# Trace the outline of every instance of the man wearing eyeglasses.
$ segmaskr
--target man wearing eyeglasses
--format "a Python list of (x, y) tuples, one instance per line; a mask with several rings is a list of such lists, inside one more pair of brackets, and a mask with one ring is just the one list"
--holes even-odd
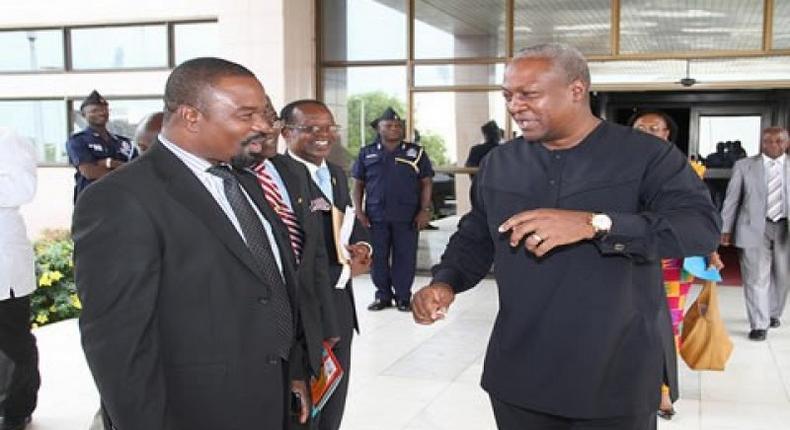
[(373, 245), (373, 259), (372, 278), (377, 290), (374, 302), (367, 309), (373, 311), (379, 311), (391, 307), (394, 298), (400, 311), (407, 312), (411, 310), (411, 289), (415, 274), (418, 232), (428, 224), (432, 215), (431, 198), (433, 170), (427, 154), (421, 146), (403, 141), (404, 124), (399, 115), (391, 108), (387, 108), (384, 113), (369, 124), (379, 133), (375, 141), (361, 149), (352, 170), (355, 181), (353, 197), (358, 219), (371, 230)]
[(333, 147), (337, 143), (340, 127), (336, 125), (333, 116), (325, 104), (317, 100), (306, 99), (290, 103), (281, 110), (281, 118), (284, 124), (283, 135), (288, 147), (287, 157), (295, 160), (306, 167), (314, 184), (320, 189), (321, 207), (319, 211), (323, 216), (323, 231), (328, 258), (328, 266), (334, 307), (340, 332), (340, 340), (334, 345), (333, 350), (345, 373), (339, 385), (321, 411), (318, 420), (318, 430), (338, 430), (341, 425), (350, 375), (351, 355), (351, 344), (354, 331), (359, 329), (355, 308), (351, 277), (369, 271), (372, 247), (366, 242), (368, 234), (365, 228), (358, 221), (355, 225), (348, 249), (351, 258), (348, 262), (340, 252), (339, 223), (333, 222), (334, 214), (344, 214), (351, 203), (347, 177), (341, 167), (326, 161)]
[[(316, 208), (316, 202), (321, 193), (313, 183), (305, 166), (289, 157), (277, 153), (278, 138), (283, 128), (283, 122), (278, 117), (267, 95), (264, 105), (265, 117), (272, 125), (270, 132), (262, 132), (242, 141), (242, 153), (233, 158), (231, 163), (235, 168), (253, 173), (256, 177), (264, 198), (282, 222), (289, 236), (283, 240), (290, 244), (298, 280), (298, 306), (303, 325), (306, 350), (303, 362), (297, 364), (303, 367), (306, 375), (316, 375), (320, 369), (324, 342), (334, 346), (342, 335), (338, 326), (332, 291), (333, 282), (327, 269), (329, 265), (323, 231), (322, 212)], [(309, 405), (306, 381), (299, 381), (294, 388), (299, 391), (303, 404)], [(288, 427), (293, 429), (304, 428), (292, 420)]]

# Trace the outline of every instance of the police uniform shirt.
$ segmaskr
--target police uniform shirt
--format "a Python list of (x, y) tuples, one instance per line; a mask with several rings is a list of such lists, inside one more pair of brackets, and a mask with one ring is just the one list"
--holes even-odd
[[(660, 258), (705, 255), (717, 248), (720, 220), (707, 190), (678, 149), (658, 139), (622, 126), (603, 122), (578, 145), (566, 150), (550, 150), (538, 142), (526, 142), (521, 137), (497, 147), (486, 156), (472, 188), (472, 210), (461, 219), (438, 265), (433, 268), (433, 281), (448, 283), (457, 293), (474, 287), (494, 265), (500, 306), (489, 344), (482, 380), (484, 389), (503, 402), (544, 413), (575, 418), (596, 418), (632, 415), (657, 410), (664, 358), (660, 342), (661, 312), (666, 312)], [(508, 234), (499, 233), (498, 228), (508, 218), (523, 211), (546, 208), (604, 213), (614, 221), (609, 235), (553, 249), (548, 255), (538, 257), (524, 249), (523, 242), (511, 248)]]
[(124, 162), (130, 161), (139, 155), (138, 149), (134, 147), (129, 138), (111, 133), (108, 133), (110, 138), (110, 142), (105, 142), (99, 133), (90, 127), (86, 127), (85, 129), (72, 135), (66, 145), (69, 161), (77, 170), (75, 173), (75, 196), (93, 181), (83, 176), (79, 170), (79, 164), (94, 163), (105, 158), (109, 158)]
[(435, 175), (431, 163), (423, 147), (407, 142), (402, 142), (390, 153), (379, 140), (361, 149), (357, 160), (352, 168), (352, 177), (365, 182), (365, 203), (366, 213), (371, 220), (384, 221), (411, 222), (419, 210), (421, 189), (420, 185), (421, 179)]

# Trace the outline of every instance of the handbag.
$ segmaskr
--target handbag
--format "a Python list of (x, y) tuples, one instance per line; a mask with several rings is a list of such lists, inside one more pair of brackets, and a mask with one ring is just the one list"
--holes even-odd
[(695, 370), (723, 370), (732, 352), (733, 344), (722, 321), (718, 302), (717, 287), (716, 282), (706, 281), (701, 292), (684, 317), (681, 339), (680, 355), (689, 367)]

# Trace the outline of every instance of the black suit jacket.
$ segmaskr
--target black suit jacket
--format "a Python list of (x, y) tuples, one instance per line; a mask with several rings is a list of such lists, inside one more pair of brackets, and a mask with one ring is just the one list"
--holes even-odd
[[(277, 155), (270, 159), (280, 175), (288, 192), (293, 210), (304, 233), (304, 241), (301, 261), (297, 268), (297, 274), (299, 289), (299, 305), (303, 321), (307, 352), (307, 364), (314, 375), (320, 367), (323, 340), (340, 335), (340, 330), (336, 323), (336, 313), (330, 293), (331, 284), (327, 270), (328, 263), (322, 224), (322, 213), (311, 210), (310, 204), (320, 193), (310, 177), (306, 167), (289, 157)], [(258, 187), (261, 194), (262, 190)]]
[[(330, 172), (333, 188), (333, 205), (342, 212), (345, 212), (346, 208), (353, 205), (350, 194), (347, 176), (341, 167), (332, 163), (326, 162)], [(334, 240), (327, 241), (327, 251), (329, 255), (330, 271), (330, 276), (333, 287), (339, 278), (342, 271), (342, 266), (338, 262), (338, 258)], [(369, 231), (356, 218), (350, 242), (354, 243), (362, 241), (366, 242), (370, 242)], [(345, 290), (351, 303), (351, 309), (354, 309), (353, 319), (355, 331), (359, 332), (359, 327), (358, 320), (355, 309), (355, 302), (353, 290), (352, 280), (350, 279), (347, 284)], [(331, 216), (325, 215), (324, 220), (324, 228), (325, 234), (332, 231), (332, 223)]]
[[(83, 310), (80, 320), (83, 347), (105, 408), (118, 430), (282, 428), (288, 384), (281, 363), (273, 346), (281, 340), (273, 329), (276, 317), (269, 304), (270, 289), (238, 232), (200, 181), (175, 155), (158, 142), (143, 156), (92, 185), (78, 199), (73, 218), (73, 235), (75, 243), (75, 275)], [(239, 180), (273, 227), (283, 262), (283, 272), (291, 302), (298, 301), (294, 269), (287, 253), (287, 234), (261, 195), (253, 192), (258, 187), (254, 177), (243, 175)], [(299, 312), (294, 308), (296, 334), (300, 332)], [(289, 361), (300, 362), (298, 346)]]
[(496, 148), (500, 144), (496, 143), (482, 143), (472, 146), (470, 150), (467, 160), (464, 165), (467, 167), (479, 167), (482, 160), (492, 149)]
[[(328, 270), (330, 282), (330, 291), (334, 288), (341, 274), (343, 266), (340, 264), (335, 243), (331, 212), (323, 212), (323, 228), (326, 252), (328, 256)], [(343, 213), (348, 206), (352, 206), (352, 202), (346, 174), (340, 166), (326, 161), (331, 176), (333, 196), (332, 195), (333, 206)], [(350, 242), (355, 243), (361, 241), (370, 242), (369, 232), (356, 218)], [(358, 333), (359, 329), (358, 319), (355, 310), (355, 302), (352, 281), (349, 280), (344, 291), (350, 301), (353, 312), (353, 327)], [(327, 198), (319, 188), (312, 182), (312, 178), (308, 176), (318, 196)], [(297, 161), (288, 154), (285, 154), (288, 159), (303, 166), (301, 162)], [(339, 328), (343, 331), (341, 323)]]

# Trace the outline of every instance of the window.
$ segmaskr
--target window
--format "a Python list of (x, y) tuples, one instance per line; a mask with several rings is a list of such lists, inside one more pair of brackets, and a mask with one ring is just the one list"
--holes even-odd
[(516, 52), (525, 47), (541, 43), (560, 42), (571, 44), (587, 55), (611, 55), (611, 17), (610, 0), (515, 0), (514, 21), (514, 46)]
[(375, 132), (369, 123), (376, 118), (388, 107), (395, 109), (403, 118), (407, 118), (406, 69), (400, 66), (386, 66), (382, 67), (355, 67), (326, 69), (324, 73), (324, 100), (335, 115), (335, 121), (343, 127), (341, 137), (343, 146), (347, 148), (353, 160), (358, 153), (359, 148), (373, 141), (375, 137)]
[(219, 52), (219, 41), (218, 26), (216, 22), (207, 22), (203, 23), (196, 23), (174, 24), (175, 50), (175, 59), (176, 65), (192, 58), (210, 56), (217, 56)]
[(321, 2), (323, 55), (325, 60), (336, 61), (406, 59), (406, 18), (404, 1), (348, 0), (326, 0)]
[(24, 100), (22, 101), (0, 101), (0, 125), (13, 128), (19, 133), (29, 138), (34, 142), (39, 163), (52, 163), (63, 164), (68, 162), (65, 150), (65, 144), (67, 137), (66, 114), (66, 103), (61, 100)]
[(761, 126), (761, 116), (699, 116), (699, 147), (697, 152), (703, 156), (707, 156), (712, 153), (716, 152), (717, 142), (740, 141), (743, 148), (749, 157), (760, 153)]
[(790, 0), (774, 0), (773, 19), (773, 24), (772, 28), (773, 36), (773, 41), (772, 45), (773, 49), (790, 49)]
[(416, 0), (415, 5), (415, 58), (503, 57), (506, 53), (506, 42), (505, 25), (506, 13), (504, 0)]
[[(163, 103), (162, 99), (108, 99), (109, 109), (110, 107), (109, 117), (108, 130), (115, 134), (118, 134), (132, 139), (134, 135), (136, 128), (140, 121), (150, 114), (155, 112), (162, 111)], [(82, 100), (77, 100), (73, 101), (74, 111), (72, 114), (73, 122), (73, 130), (78, 131), (83, 129), (88, 125), (78, 110)]]
[(498, 64), (460, 65), (421, 65), (415, 66), (415, 86), (451, 86), (474, 85), (497, 85), (501, 84), (504, 74), (504, 63)]
[(81, 28), (71, 29), (72, 59), (73, 69), (112, 69), (168, 67), (168, 59), (167, 26), (163, 25), (154, 25)]
[(621, 0), (620, 51), (624, 53), (656, 53), (716, 50), (759, 50), (762, 46), (763, 18), (763, 0), (716, 1), (704, 0)]
[(0, 72), (61, 70), (64, 68), (63, 47), (63, 32), (59, 30), (21, 30), (19, 31), (0, 31), (0, 44), (3, 48), (3, 53), (0, 57)]
[(499, 91), (455, 91), (453, 92), (422, 92), (414, 94), (414, 128), (420, 132), (420, 143), (425, 149), (437, 171), (434, 181), (433, 205), (441, 215), (452, 215), (468, 211), (470, 207), (468, 190), (470, 185), (470, 178), (467, 174), (442, 172), (443, 168), (455, 165), (464, 166), (472, 146), (483, 142), (481, 126), (491, 120), (495, 120), (502, 129), (508, 120), (503, 97)]

